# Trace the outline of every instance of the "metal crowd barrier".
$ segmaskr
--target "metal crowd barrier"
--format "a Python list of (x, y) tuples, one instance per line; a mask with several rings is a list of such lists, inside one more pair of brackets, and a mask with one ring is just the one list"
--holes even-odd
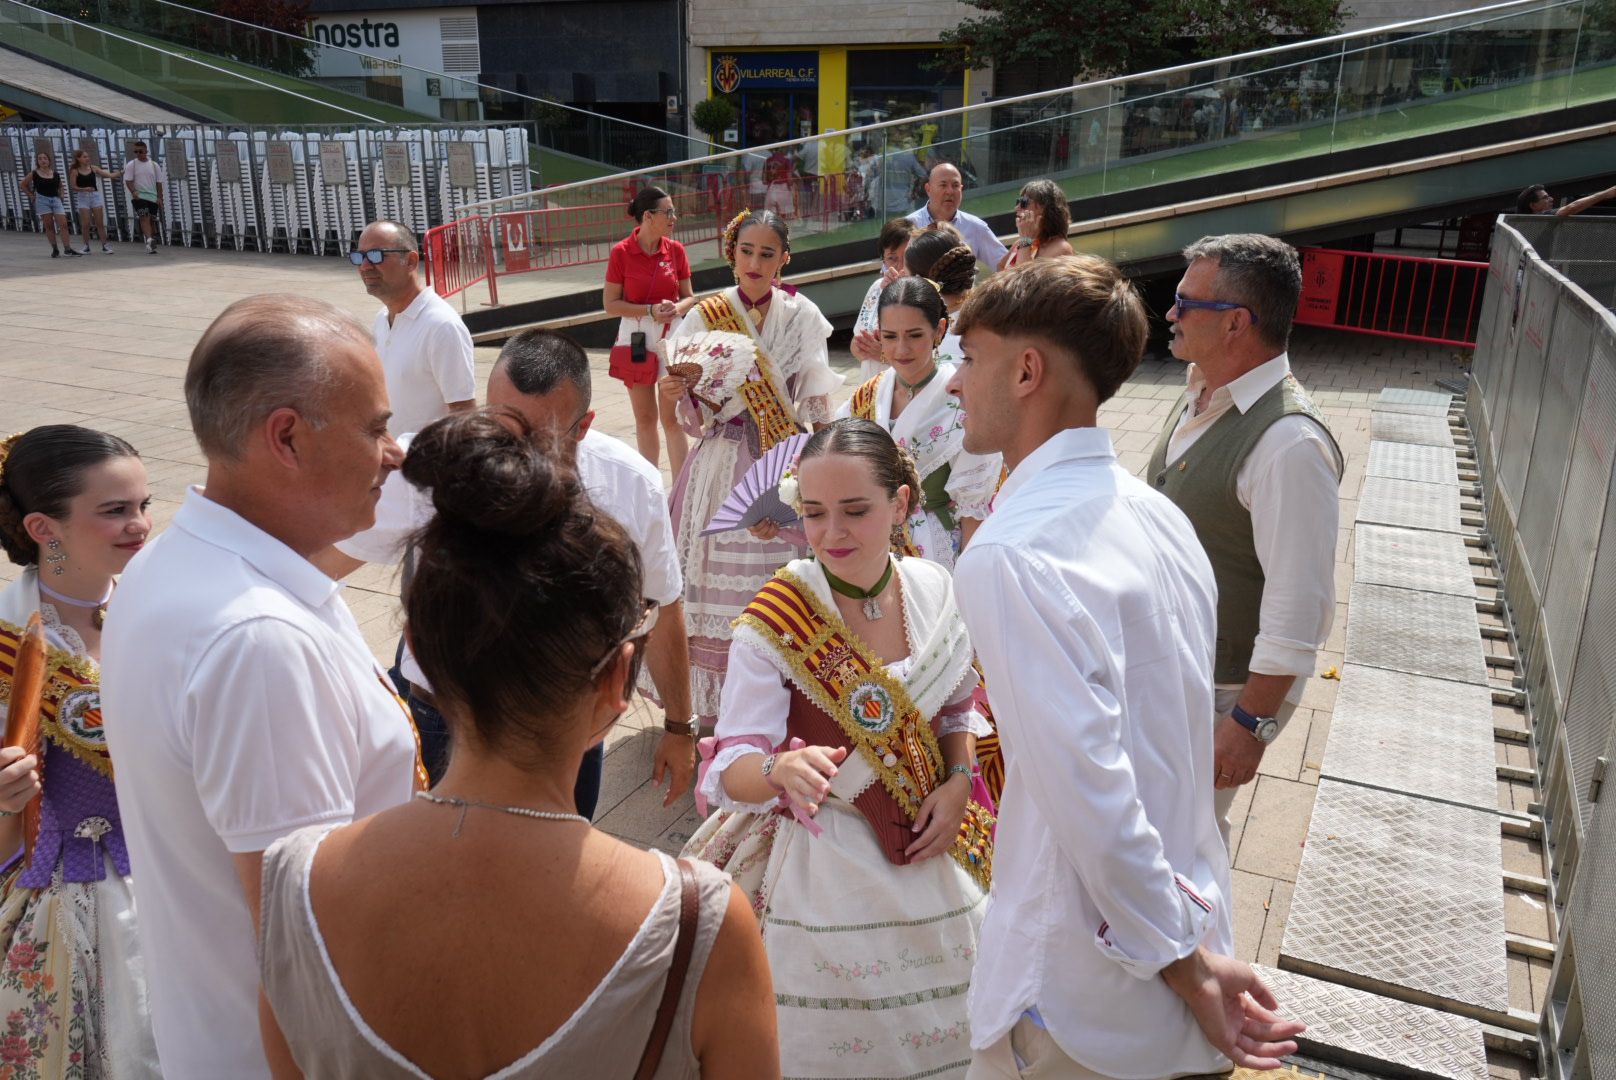
[(1304, 286), (1295, 322), (1447, 346), (1470, 347), (1474, 345), (1488, 263), (1376, 253), (1310, 248), (1302, 250)]
[(1487, 531), (1498, 561), (1520, 666), (1519, 689), (1532, 713), (1544, 842), (1550, 865), (1551, 924), (1558, 946), (1541, 1028), (1544, 1073), (1552, 1080), (1616, 1079), (1616, 923), (1609, 898), (1616, 890), (1616, 789), (1603, 791), (1606, 764), (1616, 752), (1616, 498), (1612, 468), (1616, 448), (1616, 220), (1591, 217), (1505, 216), (1495, 234), (1467, 402), (1487, 508)]
[[(96, 164), (116, 171), (129, 158), (128, 143), (144, 139), (164, 179), (162, 242), (176, 245), (344, 255), (369, 219), (396, 218), (419, 233), (463, 216), (461, 208), (470, 203), (531, 190), (526, 128), (451, 124), (380, 127), (305, 126), (294, 130), (201, 124), (91, 128), (0, 123), (0, 228), (37, 231), (41, 225), (17, 187), (41, 150), (50, 154), (58, 172), (65, 173), (74, 151), (85, 147)], [(107, 222), (111, 233), (127, 241), (140, 233), (124, 183), (102, 180)], [(70, 231), (79, 232), (77, 216), (70, 207)]]

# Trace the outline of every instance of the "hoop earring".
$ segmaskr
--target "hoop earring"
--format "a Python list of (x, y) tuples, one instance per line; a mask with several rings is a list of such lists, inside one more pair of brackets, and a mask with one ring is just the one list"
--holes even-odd
[(46, 562), (50, 565), (53, 574), (59, 576), (65, 572), (62, 564), (66, 561), (66, 556), (62, 552), (62, 546), (59, 539), (53, 539), (48, 542), (47, 547), (50, 553), (46, 558)]

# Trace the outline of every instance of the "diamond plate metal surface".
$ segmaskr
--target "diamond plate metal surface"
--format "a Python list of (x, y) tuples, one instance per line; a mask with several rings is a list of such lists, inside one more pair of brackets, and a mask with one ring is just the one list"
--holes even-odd
[(1353, 584), (1350, 594), (1345, 653), (1345, 662), (1483, 685), (1487, 680), (1474, 599), (1370, 584)]
[(1445, 417), (1424, 416), (1374, 411), (1372, 418), (1372, 438), (1377, 440), (1449, 447), (1454, 446), (1451, 428)]
[(1425, 483), (1455, 485), (1459, 484), (1456, 454), (1453, 448), (1401, 442), (1377, 441), (1371, 441), (1366, 475)]
[(1342, 972), (1393, 995), (1441, 1007), (1458, 1005), (1477, 1013), (1506, 1014), (1508, 1005), (1500, 827), (1497, 814), (1321, 779), (1280, 952), (1282, 966), (1310, 965), (1313, 971)]
[(1382, 389), (1374, 406), (1375, 411), (1421, 415), (1447, 417), (1454, 395), (1444, 392), (1387, 387)]
[(1358, 582), (1470, 597), (1477, 595), (1467, 548), (1458, 534), (1362, 523), (1356, 526), (1354, 580)]
[(1482, 1027), (1477, 1021), (1269, 967), (1257, 966), (1256, 970), (1280, 1002), (1282, 1015), (1307, 1024), (1307, 1031), (1297, 1041), (1302, 1052), (1377, 1072), (1385, 1070), (1430, 1080), (1486, 1080), (1489, 1076)]
[(1320, 775), (1333, 779), (1493, 811), (1499, 808), (1490, 688), (1348, 663), (1343, 666)]
[(1366, 476), (1359, 500), (1356, 520), (1360, 523), (1373, 523), (1455, 533), (1461, 532), (1459, 500), (1459, 489), (1456, 485), (1428, 484), (1370, 475)]

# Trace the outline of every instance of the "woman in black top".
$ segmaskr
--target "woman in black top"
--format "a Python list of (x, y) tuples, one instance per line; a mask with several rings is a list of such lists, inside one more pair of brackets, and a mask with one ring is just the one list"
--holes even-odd
[[(21, 189), (33, 198), (35, 214), (43, 224), (44, 232), (51, 244), (52, 258), (57, 257), (64, 252), (76, 258), (80, 253), (69, 246), (65, 205), (63, 201), (62, 177), (55, 173), (51, 155), (42, 151), (36, 154), (36, 166), (20, 183)], [(58, 235), (61, 242), (61, 251), (58, 250)]]
[(88, 151), (82, 148), (74, 152), (69, 172), (72, 182), (72, 196), (79, 218), (83, 243), (81, 254), (90, 255), (91, 224), (101, 239), (102, 253), (112, 254), (106, 230), (104, 196), (99, 186), (100, 178), (113, 179), (121, 177), (121, 171), (110, 171), (93, 164)]

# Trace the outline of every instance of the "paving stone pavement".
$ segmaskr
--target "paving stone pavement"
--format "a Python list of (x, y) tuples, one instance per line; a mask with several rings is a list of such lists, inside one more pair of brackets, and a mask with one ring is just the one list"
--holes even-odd
[[(204, 463), (190, 433), (181, 390), (185, 363), (197, 336), (227, 303), (254, 292), (283, 291), (325, 297), (370, 321), (376, 309), (351, 266), (336, 259), (165, 248), (149, 257), (136, 244), (116, 244), (117, 255), (52, 261), (40, 236), (0, 232), (0, 433), (50, 422), (77, 422), (121, 434), (140, 450), (150, 473), (156, 527), (166, 526), (188, 486), (202, 481)], [(1275, 964), (1316, 789), (1337, 683), (1319, 677), (1310, 681), (1294, 719), (1265, 754), (1257, 781), (1240, 792), (1233, 809), (1234, 895), (1237, 952), (1245, 959)], [(1462, 372), (1454, 350), (1302, 328), (1291, 342), (1296, 375), (1321, 407), (1346, 455), (1336, 564), (1337, 620), (1319, 660), (1320, 673), (1342, 664), (1354, 520), (1367, 464), (1372, 403), (1383, 386), (1431, 389), (1433, 379)], [(675, 851), (700, 822), (688, 794), (666, 810), (648, 778), (661, 715), (642, 700), (611, 734), (598, 824), (634, 843)], [(1182, 369), (1171, 359), (1148, 360), (1101, 413), (1126, 467), (1142, 473), (1165, 415), (1182, 388)], [(396, 575), (388, 568), (368, 567), (349, 578), (347, 599), (376, 657), (390, 664), (399, 629)], [(599, 429), (632, 440), (632, 420), (625, 394), (606, 374), (606, 352), (592, 351)], [(478, 348), (479, 379), (485, 381), (497, 350)], [(856, 375), (856, 366), (844, 349), (832, 356), (838, 369)], [(0, 581), (15, 576), (15, 567), (3, 565)], [(1532, 972), (1532, 996), (1542, 993)]]

